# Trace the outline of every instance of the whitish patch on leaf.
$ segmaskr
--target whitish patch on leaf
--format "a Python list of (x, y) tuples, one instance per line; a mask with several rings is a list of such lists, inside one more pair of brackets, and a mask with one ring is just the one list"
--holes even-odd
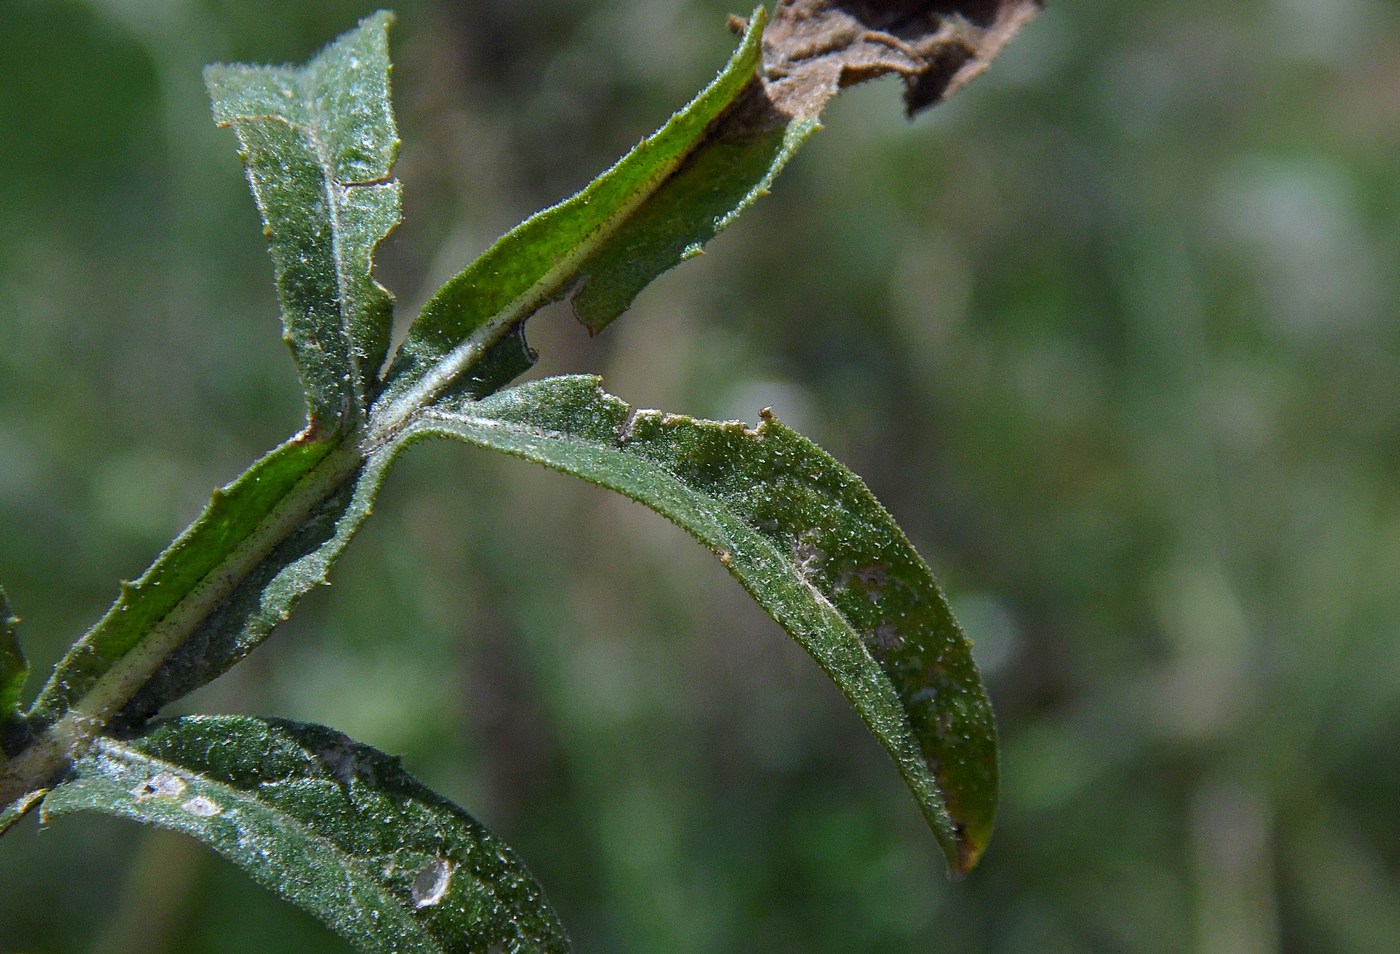
[(453, 867), (450, 863), (442, 859), (435, 859), (418, 872), (414, 880), (411, 893), (414, 907), (419, 909), (436, 905), (446, 896), (452, 875)]
[(187, 783), (180, 777), (168, 772), (159, 772), (139, 784), (130, 790), (130, 794), (138, 801), (143, 801), (150, 798), (172, 798), (181, 796), (187, 789)]
[(181, 808), (189, 814), (199, 818), (211, 818), (221, 814), (222, 809), (215, 801), (203, 796), (196, 796), (182, 803)]
[(156, 725), (132, 738), (101, 737), (43, 803), (48, 821), (75, 811), (95, 811), (174, 830), (196, 838), (290, 902), (309, 912), (364, 952), (375, 954), (474, 954), (481, 951), (564, 952), (568, 940), (535, 881), (507, 847), (461, 809), (425, 788), (402, 769), (397, 760), (322, 727), (238, 717), (190, 717)]

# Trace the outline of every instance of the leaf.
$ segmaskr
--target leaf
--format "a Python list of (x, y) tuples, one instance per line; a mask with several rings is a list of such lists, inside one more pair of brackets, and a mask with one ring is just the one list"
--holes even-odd
[(249, 178), (268, 227), (287, 333), (302, 374), (311, 421), (307, 431), (270, 454), (214, 497), (203, 513), (135, 583), (124, 584), (119, 601), (64, 657), (30, 714), (36, 729), (50, 728), (74, 709), (69, 725), (33, 746), (26, 763), (0, 770), (0, 801), (17, 794), (20, 787), (60, 768), (67, 749), (125, 709), (128, 721), (148, 714), (228, 668), (283, 620), (301, 594), (324, 580), (326, 570), (367, 514), (387, 461), (364, 461), (360, 448), (334, 438), (334, 431), (361, 427), (386, 351), (392, 318), (389, 295), (371, 278), (371, 257), (375, 246), (398, 221), (399, 186), (388, 178), (398, 141), (388, 96), (387, 12), (368, 18), (301, 69), (217, 65), (205, 72), (217, 120), (235, 128), (244, 147)]
[(774, 129), (729, 126), (726, 113), (687, 163), (629, 217), (581, 270), (571, 296), (575, 316), (593, 333), (598, 333), (630, 307), (636, 296), (661, 273), (702, 252), (704, 246), (760, 197), (807, 138), (821, 126), (815, 119), (784, 123)]
[(806, 439), (767, 416), (756, 429), (631, 408), (601, 391), (597, 377), (560, 377), (525, 384), (479, 401), (460, 401), (422, 412), (403, 432), (405, 442), (432, 436), (451, 437), (527, 459), (622, 493), (679, 524), (713, 552), (764, 609), (818, 661), (894, 759), (957, 874), (973, 868), (989, 839), (995, 813), (998, 774), (995, 724), (969, 647), (928, 567), (858, 477)]
[(904, 79), (906, 108), (910, 116), (943, 101), (984, 71), (1011, 38), (1044, 7), (1040, 0), (780, 0), (765, 38), (766, 94), (774, 112), (797, 118), (814, 117), (841, 88), (893, 73)]
[(20, 695), (29, 675), (29, 666), (18, 641), (16, 630), (18, 619), (14, 615), (4, 590), (0, 587), (0, 728), (7, 721), (19, 715), (19, 705)]
[(363, 952), (567, 951), (568, 941), (537, 883), (511, 850), (472, 817), (407, 774), (397, 760), (324, 727), (275, 720), (203, 716), (168, 721), (131, 740), (102, 737), (43, 802), (44, 821), (79, 811), (94, 811), (168, 828), (194, 837), (246, 871), (254, 880), (310, 913)]
[(402, 421), (413, 409), (426, 403), (475, 362), (484, 350), (543, 305), (565, 295), (588, 275), (590, 261), (604, 250), (614, 234), (684, 163), (706, 136), (711, 123), (732, 104), (749, 83), (759, 62), (764, 12), (759, 8), (743, 41), (721, 73), (684, 109), (571, 199), (536, 214), (498, 240), (489, 250), (437, 291), (414, 322), (388, 373), (383, 413), (393, 424)]
[[(136, 582), (123, 584), (121, 595), (100, 621), (65, 655), (31, 711), (31, 720), (44, 726), (87, 698), (103, 679), (114, 678), (123, 683), (113, 700), (119, 709), (170, 652), (174, 650), (301, 521), (327, 493), (341, 485), (358, 467), (359, 455), (327, 444), (293, 439), (264, 457), (231, 484), (215, 492), (204, 512), (158, 558)], [(100, 702), (87, 701), (81, 706), (89, 717), (111, 717)], [(307, 481), (321, 468), (330, 472), (329, 479)]]
[(328, 581), (329, 570), (371, 512), (375, 498), (398, 448), (391, 448), (374, 454), (308, 514), (305, 520), (263, 559), (171, 654), (123, 708), (114, 724), (137, 727), (164, 707), (222, 674), (270, 635), (277, 625), (286, 620), (302, 596)]
[[(950, 3), (909, 0), (893, 3), (786, 0), (778, 4), (773, 24), (765, 33), (766, 14), (760, 6), (748, 21), (732, 20), (745, 31), (741, 45), (717, 79), (668, 123), (574, 197), (520, 224), (437, 292), (412, 327), (389, 372), (376, 430), (387, 434), (445, 390), (490, 344), (546, 303), (568, 296), (580, 321), (596, 334), (628, 308), (636, 295), (660, 274), (693, 255), (768, 189), (795, 152), (819, 126), (820, 110), (841, 88), (892, 73), (904, 77), (910, 114), (944, 99), (984, 69), (1016, 31), (1040, 9), (1040, 0), (1002, 0)], [(761, 53), (763, 75), (755, 75)]]
[(204, 73), (218, 123), (235, 129), (250, 183), (264, 221), (274, 264), (285, 332), (301, 374), (313, 434), (356, 429), (363, 424), (386, 355), (392, 326), (392, 298), (372, 277), (372, 252), (400, 220), (400, 185), (389, 177), (399, 144), (389, 96), (387, 32), (393, 16), (382, 11), (366, 19), (301, 68), (215, 65)]

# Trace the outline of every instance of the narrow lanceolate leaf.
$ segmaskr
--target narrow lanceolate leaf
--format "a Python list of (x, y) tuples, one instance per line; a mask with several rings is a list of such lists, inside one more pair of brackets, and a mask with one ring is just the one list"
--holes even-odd
[(302, 595), (325, 580), (328, 569), (366, 517), (394, 450), (389, 448), (363, 459), (359, 448), (292, 441), (265, 457), (234, 483), (216, 493), (208, 508), (135, 583), (125, 585), (117, 603), (64, 657), (28, 715), (26, 730), (34, 737), (16, 757), (0, 765), (0, 806), (57, 780), (75, 755), (111, 721), (127, 727), (157, 712), (161, 706), (218, 675), (252, 649), (287, 615)]
[(399, 761), (323, 727), (243, 717), (192, 717), (161, 724), (129, 741), (102, 737), (74, 767), (73, 775), (49, 794), (42, 809), (45, 820), (79, 811), (94, 811), (165, 827), (194, 837), (246, 871), (252, 878), (310, 913), (363, 952), (431, 954), (568, 950), (568, 940), (535, 881), (510, 849), (463, 810), (435, 794), (405, 772)]
[(423, 411), (403, 432), (405, 442), (429, 436), (452, 437), (531, 460), (625, 494), (676, 522), (712, 551), (749, 592), (827, 671), (894, 759), (941, 844), (954, 873), (974, 866), (990, 837), (996, 803), (998, 774), (995, 725), (970, 649), (928, 567), (859, 478), (805, 438), (769, 418), (756, 428), (633, 409), (600, 391), (596, 377), (564, 377), (524, 384), (480, 401), (459, 401)]
[(374, 247), (400, 222), (400, 187), (390, 177), (399, 142), (389, 99), (387, 32), (392, 16), (382, 12), (369, 17), (302, 68), (216, 65), (204, 73), (218, 123), (235, 128), (248, 176), (265, 224), (275, 269), (285, 331), (301, 375), (313, 433), (357, 429), (363, 422), (386, 354), (392, 323), (391, 297), (371, 276)]
[(437, 291), (414, 323), (389, 372), (385, 401), (386, 429), (401, 423), (410, 411), (452, 384), (489, 346), (547, 302), (563, 297), (589, 274), (589, 265), (630, 217), (677, 172), (704, 139), (713, 122), (739, 97), (758, 67), (764, 13), (759, 8), (741, 45), (722, 72), (684, 109), (573, 198), (533, 216), (496, 242), (488, 251)]
[(1040, 8), (1039, 0), (972, 2), (837, 3), (832, 0), (781, 0), (770, 28), (762, 7), (746, 22), (742, 44), (716, 80), (668, 123), (574, 197), (525, 221), (439, 290), (420, 315), (390, 369), (388, 391), (376, 413), (376, 429), (390, 432), (452, 383), (491, 343), (549, 301), (570, 297), (577, 317), (594, 333), (604, 329), (658, 275), (694, 254), (766, 191), (794, 153), (818, 127), (821, 109), (843, 87), (889, 74), (903, 77), (910, 113), (941, 101), (984, 69), (1011, 36)]
[[(208, 615), (225, 602), (243, 578), (266, 559), (270, 553), (330, 491), (351, 477), (358, 465), (358, 456), (324, 443), (291, 440), (267, 455), (231, 484), (215, 492), (203, 514), (168, 547), (136, 582), (124, 584), (119, 598), (103, 618), (66, 654), (30, 712), (37, 725), (44, 725), (76, 706), (90, 718), (109, 719)], [(322, 467), (333, 472), (328, 480), (311, 479)]]
[(330, 569), (368, 516), (397, 449), (387, 448), (373, 454), (326, 497), (306, 512), (303, 521), (239, 582), (235, 588), (173, 652), (122, 709), (116, 721), (122, 725), (139, 725), (164, 707), (222, 674), (270, 635), (308, 591), (327, 583)]

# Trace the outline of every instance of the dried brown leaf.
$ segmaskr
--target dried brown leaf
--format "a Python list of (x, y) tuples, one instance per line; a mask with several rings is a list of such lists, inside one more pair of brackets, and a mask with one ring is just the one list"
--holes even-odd
[(763, 103), (753, 102), (748, 124), (762, 127), (777, 121), (814, 119), (839, 89), (892, 73), (905, 82), (905, 101), (909, 116), (941, 102), (987, 68), (1008, 40), (1043, 7), (1043, 0), (828, 0), (780, 0), (764, 36)]

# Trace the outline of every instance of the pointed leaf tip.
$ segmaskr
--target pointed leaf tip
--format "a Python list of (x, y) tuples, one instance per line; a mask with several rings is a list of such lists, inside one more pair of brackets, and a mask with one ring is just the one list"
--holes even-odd
[(479, 401), (464, 401), (427, 410), (405, 431), (404, 440), (441, 435), (524, 458), (622, 493), (674, 521), (712, 551), (752, 596), (827, 672), (894, 760), (941, 845), (954, 875), (972, 868), (986, 847), (994, 821), (998, 786), (997, 735), (989, 702), (966, 640), (927, 564), (859, 478), (811, 442), (767, 414), (757, 428), (637, 409), (603, 392), (596, 377), (563, 377), (530, 382)]

